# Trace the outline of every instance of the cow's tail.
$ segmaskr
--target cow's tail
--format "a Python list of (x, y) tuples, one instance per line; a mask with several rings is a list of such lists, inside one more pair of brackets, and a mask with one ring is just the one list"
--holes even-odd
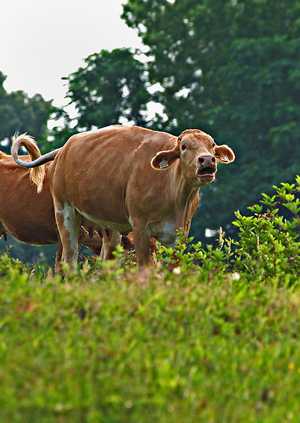
[[(45, 177), (45, 168), (44, 164), (54, 159), (59, 149), (53, 151), (44, 155), (42, 155), (34, 139), (30, 136), (26, 134), (22, 134), (14, 137), (12, 145), (11, 152), (12, 156), (17, 164), (23, 167), (30, 169), (30, 178), (37, 187), (37, 191), (39, 194), (42, 190)], [(21, 147), (24, 147), (28, 152), (31, 158), (31, 162), (19, 159), (19, 151)]]

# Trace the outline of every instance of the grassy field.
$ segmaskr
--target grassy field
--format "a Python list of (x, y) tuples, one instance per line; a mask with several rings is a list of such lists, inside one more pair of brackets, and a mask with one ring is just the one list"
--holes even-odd
[[(104, 263), (90, 259), (82, 264), (77, 272), (62, 277), (38, 266), (29, 268), (5, 255), (0, 256), (0, 422), (145, 423), (170, 423), (299, 422), (300, 394), (300, 198), (300, 177), (295, 185), (283, 184), (272, 197), (264, 196), (263, 201), (249, 210), (251, 214), (244, 216), (238, 213), (234, 224), (238, 231), (235, 240), (226, 239), (221, 233), (218, 246), (204, 248), (199, 242), (188, 247), (180, 236), (175, 249), (160, 247), (158, 252), (159, 266), (146, 277), (139, 274), (131, 260), (118, 251), (114, 261)], [(279, 215), (283, 207), (288, 218)]]
[(179, 268), (172, 272), (165, 270), (155, 271), (147, 284), (141, 285), (135, 270), (122, 271), (116, 263), (85, 265), (79, 273), (63, 280), (50, 274), (44, 278), (40, 271), (35, 274), (4, 256), (1, 260), (0, 356), (1, 360), (0, 421), (27, 422), (178, 422), (299, 422), (300, 374), (300, 289), (298, 285), (291, 287), (278, 286), (278, 280), (251, 281), (247, 275), (196, 268), (179, 275)]

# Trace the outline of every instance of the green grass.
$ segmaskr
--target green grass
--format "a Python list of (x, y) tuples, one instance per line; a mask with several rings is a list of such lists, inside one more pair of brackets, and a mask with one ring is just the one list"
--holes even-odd
[(78, 271), (62, 278), (38, 265), (28, 268), (4, 255), (0, 256), (0, 422), (58, 423), (182, 423), (299, 422), (300, 386), (300, 176), (293, 185), (285, 183), (275, 188), (272, 196), (264, 195), (259, 203), (249, 208), (249, 214), (237, 213), (233, 223), (237, 229), (236, 237), (231, 239), (220, 233), (218, 245), (203, 247), (199, 242), (188, 246), (180, 232), (175, 249), (159, 246), (158, 257), (160, 265), (146, 277), (139, 274), (129, 257), (125, 258), (118, 248), (114, 262), (84, 262)]
[(276, 422), (299, 422), (300, 382), (300, 288), (297, 283), (287, 288), (276, 279), (256, 280), (241, 272), (239, 280), (232, 280), (232, 273), (201, 267), (187, 270), (178, 275), (166, 270), (154, 271), (147, 285), (140, 285), (136, 271), (129, 268), (126, 272), (117, 264), (97, 264), (92, 268), (86, 264), (80, 272), (63, 279), (50, 275), (43, 277), (38, 268), (34, 273), (4, 256), (0, 261), (0, 293), (1, 297), (0, 318), (0, 422), (90, 422), (121, 423)]

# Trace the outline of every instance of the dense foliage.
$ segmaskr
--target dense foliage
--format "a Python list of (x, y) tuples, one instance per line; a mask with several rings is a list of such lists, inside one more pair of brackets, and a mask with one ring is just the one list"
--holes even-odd
[(77, 132), (99, 128), (113, 124), (137, 124), (143, 126), (147, 126), (147, 105), (150, 99), (150, 95), (147, 89), (147, 75), (145, 65), (137, 59), (131, 50), (123, 48), (110, 51), (102, 50), (85, 58), (83, 66), (68, 76), (63, 78), (68, 84), (68, 109), (73, 109), (71, 115), (65, 110), (57, 110), (56, 115), (56, 122), (53, 126), (50, 136), (50, 142), (42, 143), (41, 147), (44, 152), (63, 146), (70, 136)]
[(116, 49), (111, 52), (105, 50), (91, 55), (85, 59), (84, 66), (80, 68), (66, 79), (68, 82), (68, 91), (67, 95), (71, 103), (75, 106), (77, 114), (76, 120), (77, 122), (76, 126), (78, 130), (87, 129), (94, 127), (99, 128), (113, 124), (118, 123), (132, 122), (142, 126), (146, 123), (144, 115), (145, 115), (146, 105), (149, 99), (149, 95), (145, 87), (145, 72), (144, 65), (139, 61), (135, 59), (132, 52), (128, 49)]
[[(261, 204), (253, 206), (248, 216), (238, 214), (235, 222), (238, 232), (237, 240), (233, 241), (221, 234), (217, 248), (205, 248), (199, 242), (189, 247), (180, 239), (175, 249), (159, 248), (160, 267), (146, 276), (138, 273), (131, 260), (118, 250), (115, 261), (108, 262), (86, 261), (79, 271), (62, 278), (39, 266), (30, 269), (4, 255), (0, 257), (1, 308), (0, 313), (0, 376), (2, 383), (0, 394), (0, 420), (19, 422), (136, 422), (146, 423), (156, 421), (168, 423), (195, 422), (270, 422), (297, 421), (299, 414), (299, 385), (300, 359), (299, 346), (300, 264), (299, 260), (300, 236), (300, 178), (294, 185), (284, 184), (277, 188), (272, 196), (264, 196)], [(279, 214), (292, 213), (280, 218)]]

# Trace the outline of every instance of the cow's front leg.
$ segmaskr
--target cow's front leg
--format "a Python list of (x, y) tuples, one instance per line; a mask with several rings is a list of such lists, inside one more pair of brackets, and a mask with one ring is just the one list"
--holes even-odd
[(62, 260), (67, 263), (73, 268), (76, 266), (78, 258), (78, 242), (80, 226), (80, 218), (78, 214), (75, 210), (70, 204), (66, 203), (61, 204), (55, 200), (55, 216), (58, 229), (62, 246)]
[(133, 225), (133, 235), (134, 243), (136, 254), (138, 266), (142, 268), (153, 264), (151, 246), (151, 239), (149, 231), (146, 226), (146, 225), (140, 222), (135, 222)]

